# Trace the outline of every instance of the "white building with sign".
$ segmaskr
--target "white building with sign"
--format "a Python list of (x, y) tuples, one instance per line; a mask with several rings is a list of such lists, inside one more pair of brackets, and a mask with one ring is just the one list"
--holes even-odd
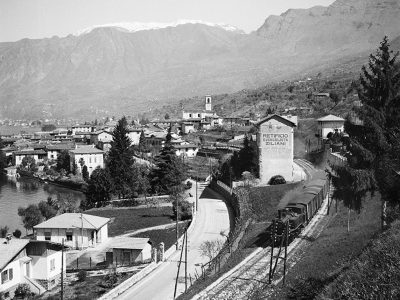
[(271, 115), (257, 123), (258, 130), (257, 137), (257, 142), (259, 150), (260, 179), (265, 185), (274, 175), (280, 175), (284, 177), (286, 181), (293, 181), (293, 152), (294, 130), (295, 124), (287, 119), (277, 115)]

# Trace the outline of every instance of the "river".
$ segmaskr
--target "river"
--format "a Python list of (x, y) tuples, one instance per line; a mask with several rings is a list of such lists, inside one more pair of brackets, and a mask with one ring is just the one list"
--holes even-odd
[(11, 179), (4, 175), (0, 174), (0, 227), (9, 226), (9, 232), (13, 232), (15, 229), (19, 229), (24, 235), (25, 231), (21, 219), (17, 212), (19, 207), (26, 207), (31, 204), (36, 204), (42, 201), (46, 201), (50, 195), (53, 199), (57, 199), (60, 197), (72, 197), (76, 199), (77, 203), (84, 199), (85, 195), (83, 193), (66, 188), (50, 184), (46, 184), (34, 179), (22, 178), (17, 179), (11, 178)]

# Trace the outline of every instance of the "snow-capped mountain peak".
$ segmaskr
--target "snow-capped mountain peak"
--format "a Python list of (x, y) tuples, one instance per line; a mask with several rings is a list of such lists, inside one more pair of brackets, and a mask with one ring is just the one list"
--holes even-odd
[(122, 30), (130, 32), (134, 32), (146, 30), (153, 30), (165, 28), (170, 27), (175, 27), (179, 25), (188, 24), (201, 24), (209, 26), (218, 27), (223, 29), (229, 31), (240, 33), (244, 33), (243, 31), (231, 25), (220, 23), (216, 23), (206, 22), (198, 20), (179, 20), (179, 21), (167, 23), (151, 22), (147, 23), (141, 22), (132, 22), (134, 23), (127, 22), (113, 23), (98, 25), (91, 26), (77, 32), (75, 35), (79, 36), (80, 35), (86, 34), (97, 28), (107, 27), (111, 27), (118, 28)]

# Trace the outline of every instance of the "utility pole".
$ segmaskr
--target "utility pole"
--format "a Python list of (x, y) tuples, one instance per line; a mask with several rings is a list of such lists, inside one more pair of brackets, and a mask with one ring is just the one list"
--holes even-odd
[(83, 249), (83, 215), (81, 212), (80, 216), (81, 220), (81, 249)]
[(63, 273), (64, 265), (64, 237), (62, 240), (62, 253), (61, 260), (62, 258), (61, 265), (61, 300), (63, 300), (64, 284), (63, 280), (64, 278), (64, 271)]
[(198, 210), (198, 188), (197, 177), (195, 181), (196, 181), (196, 213)]
[(179, 214), (178, 199), (179, 201), (178, 195), (175, 200), (176, 200), (176, 250), (180, 249), (179, 248), (178, 242), (179, 236), (178, 224)]
[[(177, 274), (175, 282), (174, 294), (173, 299), (177, 298), (176, 297), (177, 287), (179, 275), (181, 263), (182, 261), (183, 250), (184, 251), (183, 247), (182, 246), (180, 257), (180, 261), (179, 259)], [(185, 242), (185, 238), (184, 236), (183, 243), (184, 244)]]
[(188, 238), (187, 229), (186, 227), (185, 236), (185, 293), (187, 290), (187, 281), (188, 277), (187, 275), (187, 271), (188, 257), (187, 259), (188, 251)]

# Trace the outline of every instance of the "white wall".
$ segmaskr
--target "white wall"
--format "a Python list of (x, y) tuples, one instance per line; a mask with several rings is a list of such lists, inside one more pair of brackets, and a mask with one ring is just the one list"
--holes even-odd
[[(63, 239), (66, 246), (74, 248), (78, 248), (82, 247), (82, 231), (78, 228), (74, 228), (72, 231), (72, 241), (67, 241), (66, 233), (66, 229), (45, 229), (47, 230), (41, 229), (35, 229), (36, 235), (36, 239), (43, 241), (45, 240), (45, 232), (51, 231), (51, 242), (60, 243), (61, 245)], [(91, 236), (91, 230), (83, 229), (83, 247), (85, 248), (93, 245), (89, 244), (89, 239)]]
[(75, 162), (77, 166), (80, 171), (80, 173), (82, 173), (82, 169), (80, 163), (79, 165), (79, 161), (82, 157), (88, 170), (90, 176), (91, 174), (97, 167), (104, 168), (104, 164), (103, 153), (97, 154), (75, 154), (70, 152), (71, 156), (71, 160), (75, 160)]
[(131, 131), (127, 134), (131, 141), (131, 145), (139, 145), (140, 138), (141, 132), (137, 131)]
[(293, 181), (293, 128), (282, 123), (274, 119), (270, 119), (270, 120), (260, 125), (259, 131), (257, 137), (257, 142), (259, 149), (260, 178), (262, 183), (267, 183), (272, 176), (279, 175), (283, 176), (286, 181)]
[(8, 281), (3, 284), (1, 282), (1, 276), (0, 279), (0, 292), (5, 291), (10, 288), (20, 283), (21, 283), (23, 275), (22, 271), (21, 270), (21, 264), (19, 260), (9, 263), (2, 271), (13, 268), (13, 279), (10, 281)]

